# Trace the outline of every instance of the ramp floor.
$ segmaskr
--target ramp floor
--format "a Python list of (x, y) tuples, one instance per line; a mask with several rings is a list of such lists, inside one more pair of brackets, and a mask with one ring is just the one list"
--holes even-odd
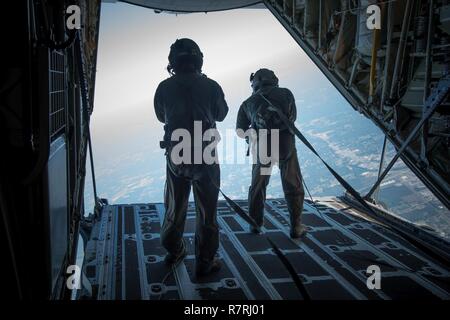
[[(302, 299), (288, 272), (263, 236), (248, 233), (248, 225), (223, 201), (219, 201), (218, 220), (220, 227), (220, 245), (218, 256), (224, 264), (220, 272), (201, 278), (195, 276), (194, 236), (195, 228), (195, 209), (193, 203), (189, 204), (184, 238), (188, 248), (188, 257), (174, 269), (165, 265), (163, 259), (166, 252), (160, 243), (159, 232), (164, 213), (164, 204), (146, 204), (106, 205), (87, 245), (84, 271), (94, 288), (96, 299), (148, 299), (152, 300), (187, 299)], [(302, 280), (312, 300), (349, 299), (450, 299), (450, 271), (448, 266), (441, 265), (394, 233), (359, 216), (357, 211), (344, 205), (336, 199), (330, 198), (314, 203), (306, 201), (302, 220), (308, 228), (307, 236), (299, 241), (290, 239), (287, 207), (284, 200), (266, 200), (264, 234), (272, 239), (292, 264)], [(377, 265), (381, 271), (380, 289), (369, 289), (367, 267)], [(246, 210), (247, 201), (237, 201)]]

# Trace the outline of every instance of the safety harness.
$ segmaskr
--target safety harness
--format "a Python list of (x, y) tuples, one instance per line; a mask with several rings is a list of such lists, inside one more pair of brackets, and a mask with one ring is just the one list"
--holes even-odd
[(343, 178), (326, 162), (309, 142), (303, 135), (296, 127), (292, 121), (290, 121), (282, 111), (271, 103), (262, 93), (256, 93), (259, 95), (269, 104), (268, 110), (276, 112), (279, 117), (286, 126), (291, 133), (299, 138), (307, 148), (311, 150), (322, 162), (330, 172), (338, 181), (344, 188), (347, 191), (367, 210), (372, 213), (374, 213), (372, 208), (368, 205), (356, 190)]

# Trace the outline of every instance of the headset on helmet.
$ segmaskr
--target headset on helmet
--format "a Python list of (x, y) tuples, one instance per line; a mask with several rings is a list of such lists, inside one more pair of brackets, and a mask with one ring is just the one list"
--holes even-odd
[(193, 64), (200, 72), (203, 64), (203, 55), (199, 47), (193, 40), (186, 38), (181, 38), (183, 39), (178, 39), (171, 45), (170, 50), (169, 57), (168, 55), (169, 64), (167, 68), (172, 75), (175, 70), (184, 62), (188, 61)]
[(250, 81), (254, 92), (255, 92), (260, 89), (263, 85), (271, 85), (278, 86), (279, 81), (274, 72), (271, 70), (264, 68), (263, 68), (250, 75)]

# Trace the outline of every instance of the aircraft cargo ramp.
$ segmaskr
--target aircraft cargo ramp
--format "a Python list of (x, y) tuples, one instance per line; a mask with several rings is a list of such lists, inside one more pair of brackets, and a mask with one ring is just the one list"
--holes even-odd
[[(173, 270), (164, 263), (163, 259), (166, 252), (160, 243), (159, 232), (164, 213), (164, 204), (140, 204), (108, 205), (104, 206), (91, 232), (87, 246), (83, 270), (92, 285), (92, 299), (148, 299), (152, 300), (185, 299), (303, 299), (284, 265), (276, 255), (265, 237), (269, 237), (279, 248), (294, 267), (312, 300), (335, 299), (400, 299), (405, 298), (450, 299), (450, 270), (437, 262), (394, 232), (367, 218), (361, 213), (335, 198), (320, 198), (317, 202), (306, 201), (303, 216), (308, 229), (307, 236), (300, 240), (290, 240), (287, 208), (284, 199), (266, 200), (264, 235), (248, 234), (248, 226), (223, 200), (218, 203), (218, 220), (220, 227), (220, 246), (218, 255), (223, 264), (221, 271), (203, 278), (196, 278), (194, 271), (195, 262), (194, 249), (195, 209), (193, 202), (189, 204), (184, 238), (189, 252), (187, 258)], [(371, 265), (378, 265), (381, 270), (381, 289), (369, 289), (367, 285), (367, 268)], [(247, 201), (237, 201), (243, 208), (247, 208)]]

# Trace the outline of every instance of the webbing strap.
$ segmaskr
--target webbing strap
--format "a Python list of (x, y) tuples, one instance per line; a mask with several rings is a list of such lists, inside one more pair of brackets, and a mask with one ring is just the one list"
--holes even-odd
[[(293, 281), (296, 286), (301, 294), (304, 300), (310, 301), (311, 299), (303, 283), (292, 265), (283, 253), (278, 247), (268, 236), (264, 234), (259, 234), (268, 241), (276, 255), (280, 260), (285, 267)], [(249, 214), (246, 213), (236, 202), (231, 199), (223, 192), (219, 186), (214, 183), (214, 180), (210, 179), (215, 187), (216, 187), (225, 199), (229, 206), (245, 221), (250, 225), (259, 231), (260, 231), (260, 227)]]
[(330, 172), (338, 181), (344, 188), (348, 192), (365, 208), (370, 212), (374, 213), (372, 208), (368, 205), (358, 192), (340, 175), (323, 159), (315, 149), (303, 135), (296, 127), (293, 122), (289, 120), (286, 116), (280, 109), (276, 107), (262, 94), (258, 93), (269, 105), (268, 110), (275, 111), (291, 133), (298, 137), (308, 149), (310, 149), (322, 162)]

